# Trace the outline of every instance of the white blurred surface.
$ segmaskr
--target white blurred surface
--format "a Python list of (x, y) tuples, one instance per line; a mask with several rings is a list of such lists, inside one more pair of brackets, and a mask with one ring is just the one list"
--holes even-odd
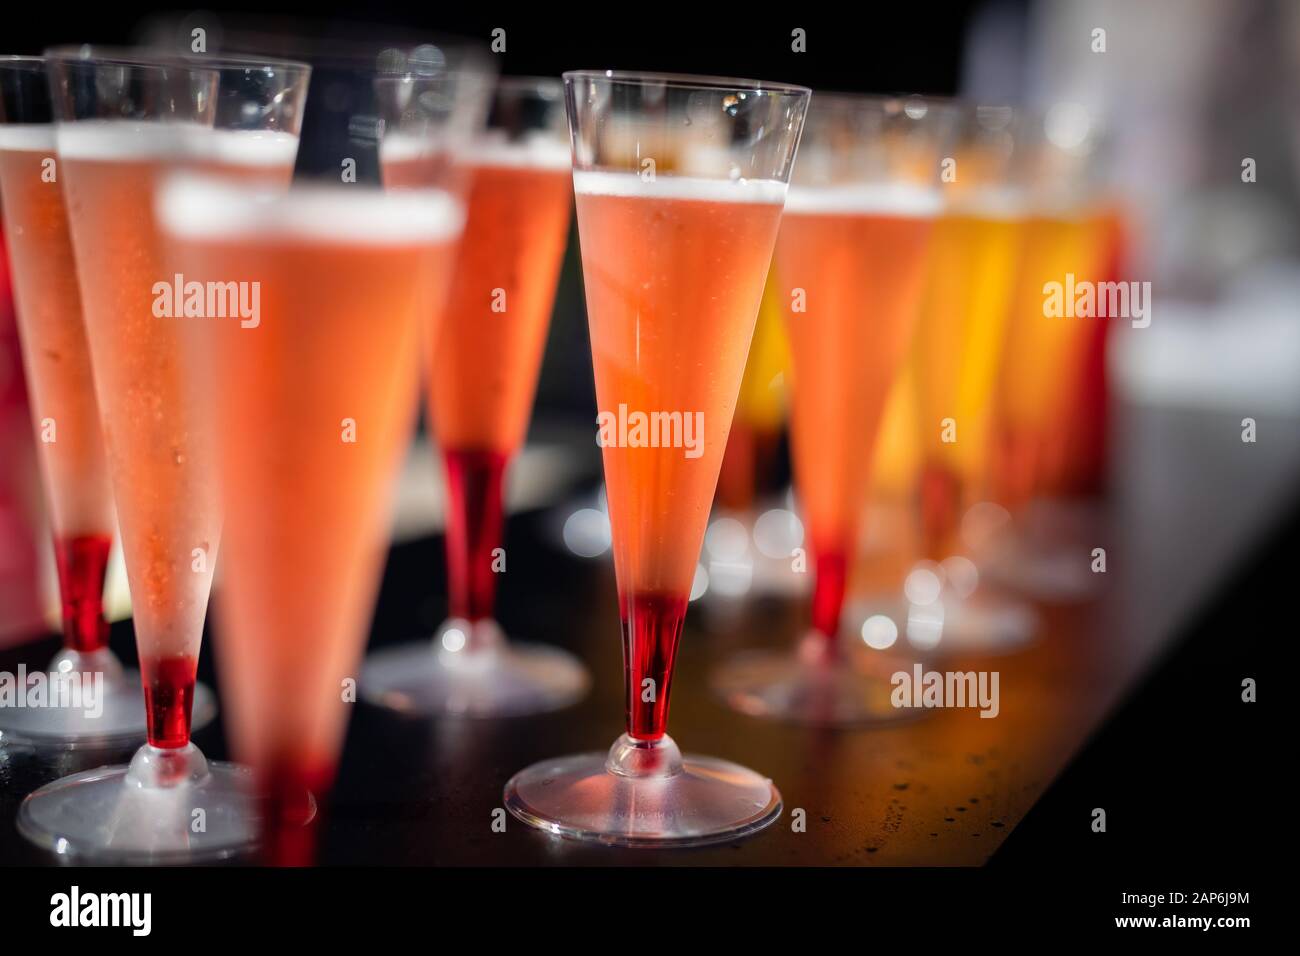
[(1260, 413), (1300, 411), (1300, 265), (1277, 263), (1258, 267), (1238, 276), (1216, 302), (1165, 301), (1156, 290), (1150, 327), (1117, 329), (1109, 362), (1118, 392), (1131, 400), (1152, 404)]

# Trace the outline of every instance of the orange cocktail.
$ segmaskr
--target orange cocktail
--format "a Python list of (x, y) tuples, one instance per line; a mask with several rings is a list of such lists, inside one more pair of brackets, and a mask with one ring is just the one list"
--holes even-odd
[(168, 124), (110, 120), (75, 123), (60, 128), (59, 147), (96, 386), (121, 530), (148, 713), (149, 741), (157, 747), (178, 747), (188, 741), (199, 648), (220, 537), (221, 521), (210, 449), (200, 440), (204, 398), (191, 389), (180, 357), (182, 325), (176, 302), (159, 298), (175, 281), (166, 243), (159, 231), (153, 196), (166, 172), (182, 164), (270, 186), (288, 186), (298, 141), (287, 133), (201, 130)]
[(770, 825), (781, 811), (781, 796), (770, 780), (730, 761), (684, 754), (666, 732), (674, 663), (767, 274), (810, 91), (803, 88), (708, 77), (581, 71), (564, 75), (572, 142), (575, 192), (596, 392), (597, 442), (602, 450), (625, 664), (625, 731), (609, 749), (539, 762), (515, 774), (505, 786), (505, 807), (521, 821), (551, 833), (605, 844), (678, 847), (733, 839)]
[(58, 178), (53, 125), (0, 125), (0, 185), (15, 288), (16, 308), (51, 525), (53, 529), (62, 603), (65, 646), (81, 653), (95, 652), (107, 645), (108, 629), (102, 612), (102, 591), (114, 527), (113, 505), (62, 187)]
[(876, 440), (887, 399), (911, 339), (921, 298), (937, 199), (932, 191), (900, 187), (895, 190), (792, 186), (774, 260), (784, 286), (803, 290), (804, 300), (788, 295), (786, 326), (792, 354), (792, 438), (796, 491), (804, 516), (815, 568), (812, 626), (821, 636), (837, 638), (846, 582), (859, 541)]
[[(231, 699), (229, 726), (236, 754), (252, 767), (270, 804), (265, 816), (267, 854), (276, 863), (310, 862), (310, 836), (300, 828), (305, 793), (323, 794), (332, 781), (349, 707), (342, 690), (355, 673), (382, 567), (392, 477), (411, 439), (423, 326), (446, 292), (463, 213), (451, 196), (432, 190), (395, 197), (374, 189), (297, 191), (262, 205), (219, 186), (181, 179), (164, 196), (178, 260), (187, 271), (260, 287), (260, 312), (256, 326), (232, 320), (191, 320), (189, 353), (198, 377), (209, 384), (206, 419), (217, 455), (213, 473), (224, 518), (220, 666)], [(220, 206), (244, 210), (240, 216), (222, 217)]]
[[(649, 183), (630, 173), (575, 173), (579, 227), (584, 238), (584, 263), (598, 410), (603, 426), (603, 455), (628, 676), (627, 713), (631, 737), (654, 738), (663, 734), (667, 716), (672, 666), (760, 300), (771, 246), (781, 217), (784, 187), (768, 181), (722, 182), (666, 176)], [(649, 678), (659, 689), (652, 702), (643, 702), (640, 687)]]
[(535, 713), (567, 706), (585, 691), (589, 681), (579, 661), (558, 647), (509, 640), (495, 619), (497, 585), (506, 568), (504, 489), (508, 466), (525, 442), (571, 220), (573, 186), (561, 86), (557, 79), (512, 77), (497, 82), (485, 131), (454, 154), (405, 134), (388, 138), (380, 147), (384, 182), (392, 189), (409, 189), (448, 176), (465, 190), (467, 216), (447, 303), (426, 321), (438, 331), (425, 341), (429, 422), (444, 464), (449, 613), (433, 639), (381, 649), (368, 658), (361, 687), (370, 700), (408, 713), (497, 715)]

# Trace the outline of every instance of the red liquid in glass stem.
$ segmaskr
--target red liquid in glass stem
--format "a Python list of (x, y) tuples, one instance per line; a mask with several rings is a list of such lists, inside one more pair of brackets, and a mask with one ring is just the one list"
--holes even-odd
[(931, 465), (924, 468), (920, 478), (921, 520), (924, 546), (927, 558), (937, 561), (947, 556), (944, 552), (952, 540), (958, 528), (963, 498), (963, 488), (961, 478), (953, 471), (943, 466)]
[(280, 867), (301, 867), (314, 865), (325, 795), (334, 781), (333, 767), (304, 767), (295, 762), (289, 761), (275, 764), (261, 780), (261, 791), (263, 798), (261, 854), (266, 865)]
[[(666, 730), (673, 667), (688, 602), (687, 597), (662, 594), (637, 594), (630, 601), (620, 598), (626, 685), (626, 717), (628, 734), (635, 739), (656, 740), (663, 736)], [(653, 680), (653, 700), (646, 700), (651, 695), (645, 684), (646, 679)]]
[(812, 605), (812, 625), (815, 630), (833, 642), (837, 639), (846, 589), (848, 564), (845, 551), (839, 550), (819, 551), (815, 553), (814, 590)]
[(142, 659), (142, 676), (146, 709), (148, 742), (158, 748), (176, 748), (185, 746), (189, 742), (192, 711), (197, 669), (197, 659), (187, 656), (176, 656), (157, 659)]
[[(1077, 446), (1066, 491), (1084, 495), (1097, 495), (1103, 492), (1107, 473), (1109, 421), (1111, 413), (1108, 368), (1108, 352), (1113, 339), (1112, 330), (1120, 317), (1109, 315), (1108, 302), (1099, 307), (1098, 318), (1089, 334), (1082, 393), (1077, 404), (1080, 420), (1075, 426)], [(1114, 216), (1105, 227), (1106, 247), (1100, 269), (1100, 278), (1108, 283), (1127, 280), (1127, 239), (1123, 219)]]
[(65, 647), (84, 653), (96, 651), (107, 645), (109, 628), (103, 613), (103, 593), (111, 540), (108, 535), (86, 535), (55, 538), (55, 549), (60, 589)]
[(446, 542), (451, 616), (472, 622), (493, 617), (497, 574), (493, 570), (493, 551), (500, 546), (503, 532), (503, 478), (509, 456), (500, 451), (467, 449), (448, 449), (443, 452), (447, 477), (448, 501)]

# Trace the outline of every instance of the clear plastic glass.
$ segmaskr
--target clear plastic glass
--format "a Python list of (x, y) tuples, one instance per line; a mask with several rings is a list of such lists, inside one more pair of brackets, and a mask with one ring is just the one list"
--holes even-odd
[(624, 645), (626, 734), (608, 751), (539, 763), (518, 773), (505, 785), (505, 805), (517, 818), (544, 831), (570, 838), (626, 846), (684, 846), (734, 839), (770, 825), (781, 813), (781, 796), (770, 780), (737, 764), (682, 754), (666, 733), (673, 664), (809, 96), (804, 88), (728, 79), (606, 72), (577, 72), (564, 75), (572, 143), (574, 178), (607, 494)]
[(908, 641), (894, 641), (888, 651), (843, 628), (845, 595), (858, 557), (873, 471), (873, 455), (892, 386), (901, 371), (921, 309), (936, 218), (941, 210), (941, 159), (957, 118), (952, 102), (937, 99), (815, 94), (778, 237), (771, 281), (779, 287), (790, 351), (791, 442), (797, 505), (805, 526), (804, 545), (790, 562), (805, 560), (813, 577), (810, 631), (792, 651), (746, 651), (723, 663), (713, 675), (713, 689), (733, 707), (751, 715), (829, 726), (889, 723), (910, 718), (913, 711), (892, 706), (890, 675), (913, 664)]
[[(11, 258), (18, 325), (57, 566), (62, 610), (63, 648), (40, 675), (30, 675), (28, 690), (52, 679), (80, 682), (93, 693), (95, 680), (102, 682), (94, 706), (0, 707), (0, 743), (59, 748), (104, 748), (145, 739), (144, 705), (138, 671), (126, 672), (108, 646), (109, 631), (103, 608), (103, 591), (115, 520), (64, 203), (56, 178), (54, 128), (44, 59), (37, 57), (4, 57), (0, 59), (0, 176), (7, 246)], [(211, 719), (211, 703), (208, 699), (199, 719)]]
[[(563, 708), (581, 698), (590, 682), (579, 660), (557, 647), (508, 641), (493, 615), (497, 582), (504, 570), (504, 491), (507, 468), (525, 437), (571, 216), (573, 179), (561, 81), (538, 78), (503, 78), (497, 83), (485, 130), (455, 158), (466, 180), (467, 220), (458, 250), (456, 272), (443, 315), (437, 317), (428, 385), (429, 415), (443, 458), (446, 480), (446, 545), (451, 615), (430, 640), (375, 651), (362, 669), (361, 691), (369, 701), (412, 715), (452, 714), (485, 717), (531, 714)], [(389, 187), (408, 187), (428, 176), (430, 166), (400, 130), (381, 148), (381, 168)]]
[(21, 831), (32, 840), (77, 860), (151, 863), (214, 859), (249, 849), (257, 835), (257, 812), (246, 769), (208, 760), (189, 742), (197, 690), (197, 659), (222, 524), (210, 444), (204, 431), (206, 399), (182, 373), (182, 318), (158, 321), (155, 284), (175, 275), (154, 209), (154, 187), (174, 168), (198, 168), (267, 188), (284, 188), (291, 179), (310, 68), (301, 63), (214, 56), (187, 58), (137, 51), (82, 47), (47, 50), (48, 81), (56, 125), (56, 143), (111, 479), (118, 512), (142, 673), (148, 742), (127, 767), (105, 768), (53, 782), (27, 797), (20, 810)]
[(900, 633), (916, 630), (933, 653), (995, 653), (1021, 649), (1031, 640), (1038, 623), (1031, 607), (988, 583), (978, 566), (979, 546), (985, 539), (986, 498), (994, 455), (994, 426), (998, 412), (1000, 371), (1024, 242), (1029, 178), (1026, 119), (1011, 107), (961, 103), (945, 150), (946, 175), (942, 177), (942, 207), (931, 241), (930, 271), (913, 342), (911, 369), (919, 460), (918, 488), (920, 553), (898, 592), (871, 599), (871, 614), (888, 619)]
[(1046, 485), (1047, 496), (1036, 496), (1012, 511), (1003, 529), (980, 551), (978, 558), (982, 573), (998, 586), (1048, 604), (1075, 604), (1095, 597), (1103, 577), (1094, 571), (1094, 549), (1102, 539), (1106, 518), (1100, 501), (1082, 495), (1054, 496)]
[(1046, 306), (1045, 290), (1054, 284), (1068, 297), (1072, 285), (1113, 282), (1122, 279), (1124, 228), (1121, 210), (1107, 201), (1102, 181), (1106, 155), (1105, 133), (1096, 114), (1080, 104), (1061, 102), (1033, 115), (1025, 135), (1026, 216), (1019, 274), (1013, 296), (1000, 372), (994, 443), (993, 495), (1010, 513), (1011, 520), (991, 541), (979, 561), (991, 579), (1018, 592), (1052, 603), (1069, 603), (1089, 598), (1103, 578), (1092, 571), (1092, 552), (1103, 517), (1096, 499), (1104, 478), (1105, 355), (1109, 328), (1115, 321), (1105, 297), (1099, 296), (1095, 315), (1053, 314)]
[[(450, 168), (434, 155), (460, 147), (457, 129), (481, 123), (487, 88), (479, 74), (460, 74), (449, 66), (449, 51), (424, 45), (407, 51), (387, 48), (375, 58), (329, 63), (330, 78), (308, 107), (318, 135), (302, 145), (302, 162), (313, 174), (286, 192), (267, 195), (240, 183), (180, 175), (166, 182), (159, 198), (159, 213), (183, 272), (259, 282), (263, 312), (255, 328), (213, 321), (192, 324), (187, 355), (193, 376), (210, 384), (209, 423), (224, 521), (216, 651), (227, 693), (227, 727), (235, 756), (249, 766), (261, 806), (262, 860), (276, 866), (311, 865), (355, 696), (355, 682), (384, 563), (394, 481), (412, 433), (422, 349), (451, 281), (465, 211)], [(428, 163), (419, 182), (382, 188), (379, 161), (390, 133)], [(416, 111), (421, 121), (414, 129), (385, 111), (385, 103)], [(354, 159), (359, 181), (338, 175)], [(429, 93), (430, 112), (417, 104)]]

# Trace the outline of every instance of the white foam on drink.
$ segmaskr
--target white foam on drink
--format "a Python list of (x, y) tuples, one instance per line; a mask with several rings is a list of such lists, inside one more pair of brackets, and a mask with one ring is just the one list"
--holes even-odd
[(938, 189), (903, 183), (857, 183), (831, 186), (792, 186), (787, 196), (785, 207), (785, 215), (808, 215), (891, 216), (913, 218), (926, 218), (936, 216), (941, 210), (944, 203)]
[(247, 166), (292, 166), (296, 159), (298, 147), (298, 136), (282, 131), (215, 129), (196, 133), (189, 145), (195, 158), (213, 160), (221, 164)]
[(0, 149), (18, 151), (53, 151), (55, 147), (55, 128), (53, 124), (0, 124)]
[(441, 242), (456, 239), (464, 225), (464, 209), (460, 202), (444, 191), (434, 189), (387, 192), (371, 187), (297, 187), (281, 193), (268, 193), (219, 180), (182, 174), (167, 181), (159, 192), (158, 215), (164, 231), (184, 239), (255, 242), (271, 239), (292, 239), (325, 244), (405, 245), (418, 242)]
[(567, 143), (546, 135), (511, 141), (489, 135), (481, 137), (463, 147), (453, 148), (447, 139), (406, 133), (398, 133), (385, 136), (380, 145), (381, 163), (395, 163), (440, 157), (449, 154), (458, 162), (474, 166), (480, 165), (526, 169), (567, 170), (571, 168), (570, 150)]
[(448, 151), (449, 142), (446, 138), (433, 135), (422, 135), (398, 132), (384, 135), (379, 146), (381, 163), (396, 163), (442, 156)]
[(694, 200), (716, 202), (737, 202), (781, 205), (785, 198), (787, 187), (782, 181), (763, 179), (713, 179), (685, 176), (659, 175), (652, 179), (644, 179), (640, 174), (632, 172), (582, 171), (573, 172), (575, 193), (579, 194), (639, 198)]
[(952, 213), (976, 218), (998, 220), (1017, 220), (1027, 215), (1026, 198), (1023, 191), (1010, 187), (988, 187), (980, 189), (973, 195), (962, 195), (955, 197), (948, 207)]
[(225, 165), (258, 166), (291, 166), (296, 158), (298, 139), (292, 134), (281, 131), (218, 129), (187, 122), (112, 120), (89, 120), (58, 124), (56, 137), (59, 154), (65, 158), (105, 161), (125, 161), (164, 158), (188, 158), (211, 161)]
[(115, 161), (142, 160), (183, 155), (187, 152), (186, 142), (206, 128), (196, 123), (124, 120), (88, 120), (56, 124), (57, 149), (61, 157), (82, 160)]
[(489, 135), (479, 138), (467, 147), (463, 153), (464, 162), (476, 166), (485, 166), (563, 171), (571, 169), (571, 156), (569, 143), (544, 134), (511, 141)]

